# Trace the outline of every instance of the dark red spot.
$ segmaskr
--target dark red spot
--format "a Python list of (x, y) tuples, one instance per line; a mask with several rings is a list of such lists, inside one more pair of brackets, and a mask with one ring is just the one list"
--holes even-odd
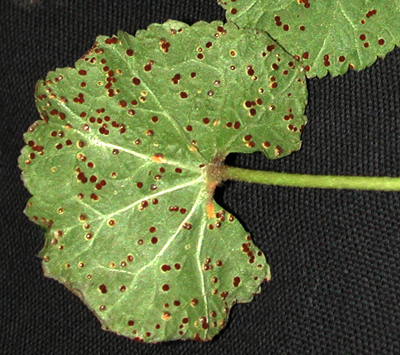
[(250, 76), (253, 76), (255, 72), (254, 71), (254, 70), (250, 65), (247, 70), (247, 74)]
[(174, 266), (174, 267), (176, 270), (180, 270), (181, 269), (181, 265), (179, 263), (175, 263)]
[(139, 85), (141, 82), (142, 81), (138, 78), (134, 77), (132, 80), (132, 83), (135, 85)]
[(180, 96), (182, 99), (186, 99), (188, 96), (189, 95), (185, 92), (181, 92), (180, 95)]
[(168, 284), (164, 284), (162, 287), (163, 291), (168, 291), (170, 289)]
[(107, 293), (107, 290), (106, 285), (103, 284), (99, 286), (99, 288), (102, 294), (103, 292), (103, 294)]
[(238, 286), (241, 281), (240, 277), (236, 277), (233, 279), (233, 283), (234, 287), (238, 287)]

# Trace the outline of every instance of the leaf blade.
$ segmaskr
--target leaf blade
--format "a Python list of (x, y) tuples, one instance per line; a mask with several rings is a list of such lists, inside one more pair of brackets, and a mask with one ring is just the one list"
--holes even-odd
[[(25, 213), (46, 230), (46, 244), (41, 254), (46, 275), (55, 278), (81, 297), (106, 328), (137, 340), (151, 342), (180, 339), (209, 340), (225, 326), (231, 306), (237, 302), (249, 302), (258, 291), (261, 282), (271, 276), (265, 258), (237, 220), (213, 201), (213, 192), (218, 183), (224, 157), (230, 152), (251, 152), (262, 149), (268, 157), (275, 158), (289, 154), (300, 146), (300, 129), (305, 123), (304, 111), (306, 91), (300, 67), (267, 36), (220, 23), (200, 23), (191, 27), (174, 21), (162, 25), (154, 25), (133, 37), (120, 33), (118, 38), (100, 37), (91, 51), (76, 63), (76, 68), (58, 69), (37, 85), (37, 107), (44, 120), (34, 124), (25, 135), (26, 144), (19, 161), (26, 186), (33, 195)], [(257, 49), (256, 56), (234, 46), (238, 38), (247, 45)], [(273, 67), (277, 63), (288, 68), (285, 75)], [(261, 94), (259, 82), (268, 83)], [(249, 111), (255, 106), (258, 112), (252, 116)], [(280, 101), (276, 92), (286, 95)]]
[(362, 0), (349, 2), (340, 0), (323, 2), (310, 0), (302, 1), (289, 0), (267, 1), (258, 0), (248, 1), (239, 0), (234, 2), (219, 2), (227, 11), (227, 19), (234, 22), (242, 28), (255, 28), (266, 31), (292, 55), (302, 59), (308, 77), (323, 77), (329, 72), (332, 76), (341, 75), (347, 72), (349, 67), (356, 70), (360, 70), (373, 64), (377, 57), (383, 57), (399, 45), (400, 37), (400, 31), (397, 24), (400, 18), (400, 4), (399, 0), (379, 1), (372, 1)]

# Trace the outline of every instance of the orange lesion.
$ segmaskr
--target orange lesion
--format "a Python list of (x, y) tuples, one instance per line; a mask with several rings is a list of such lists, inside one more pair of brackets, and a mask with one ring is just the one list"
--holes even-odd
[(154, 154), (151, 158), (151, 160), (157, 163), (165, 163), (166, 161), (165, 157), (161, 154)]
[(223, 178), (223, 172), (225, 167), (222, 163), (224, 158), (225, 157), (217, 159), (213, 159), (212, 163), (208, 164), (206, 170), (206, 183), (207, 191), (206, 212), (209, 219), (212, 219), (216, 217), (214, 207), (214, 198), (213, 200), (215, 189), (219, 185)]
[(208, 218), (211, 219), (215, 218), (214, 205), (212, 199), (206, 202), (206, 210)]

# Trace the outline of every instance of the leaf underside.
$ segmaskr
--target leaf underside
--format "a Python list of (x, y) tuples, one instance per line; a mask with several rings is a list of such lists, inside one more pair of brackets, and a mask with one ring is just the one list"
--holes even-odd
[(235, 23), (242, 28), (253, 28), (266, 31), (287, 51), (304, 62), (305, 71), (308, 77), (322, 77), (329, 73), (334, 76), (346, 73), (350, 69), (360, 70), (373, 64), (378, 56), (383, 57), (395, 47), (400, 45), (400, 0), (358, 0), (354, 1), (342, 0), (329, 1), (305, 0), (277, 0), (273, 1), (259, 0), (239, 0), (233, 1), (219, 0), (220, 4), (227, 10), (227, 19)]
[(263, 151), (269, 159), (284, 156), (300, 147), (300, 133), (305, 123), (306, 88), (299, 65), (265, 34), (236, 28), (233, 24), (199, 22), (191, 27), (175, 20), (161, 25), (153, 25), (133, 36), (120, 32), (117, 37), (99, 37), (92, 49), (77, 62), (75, 68), (56, 69), (37, 85), (36, 104), (43, 119), (33, 124), (25, 135), (26, 144), (19, 161), (25, 183), (33, 196), (28, 202), (26, 214), (45, 229), (46, 244), (41, 253), (45, 274), (61, 282), (81, 298), (100, 320), (104, 328), (139, 341), (154, 342), (179, 339), (209, 340), (225, 326), (230, 309), (235, 302), (249, 302), (260, 289), (260, 283), (270, 277), (265, 258), (237, 220), (213, 201), (213, 192), (219, 181), (220, 164), (228, 153)]

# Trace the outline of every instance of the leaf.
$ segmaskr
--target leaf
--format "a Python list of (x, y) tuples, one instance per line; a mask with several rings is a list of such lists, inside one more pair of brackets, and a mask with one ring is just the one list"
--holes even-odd
[(345, 0), (326, 1), (306, 0), (277, 0), (273, 1), (257, 0), (218, 1), (227, 11), (227, 19), (235, 23), (241, 28), (254, 28), (266, 31), (282, 46), (291, 54), (304, 61), (304, 67), (308, 77), (324, 77), (328, 72), (334, 76), (346, 73), (349, 67), (356, 70), (360, 70), (374, 63), (377, 56), (382, 57), (399, 45), (400, 37), (400, 0), (386, 0), (382, 1), (360, 0), (349, 1)]
[(161, 25), (155, 24), (133, 36), (119, 31), (118, 37), (99, 37), (93, 48), (76, 63), (76, 68), (58, 69), (37, 85), (36, 100), (43, 120), (33, 124), (25, 135), (26, 144), (19, 161), (25, 184), (33, 195), (27, 204), (26, 214), (45, 229), (46, 244), (41, 254), (45, 274), (59, 281), (80, 297), (101, 321), (103, 328), (140, 341), (153, 342), (178, 339), (209, 340), (225, 326), (230, 309), (235, 302), (249, 302), (260, 289), (260, 283), (270, 277), (265, 258), (237, 220), (213, 201), (213, 192), (219, 182), (225, 156), (231, 152), (251, 152), (262, 150), (270, 159), (286, 155), (300, 147), (299, 135), (305, 121), (306, 87), (297, 63), (265, 34), (247, 30), (239, 30), (232, 24), (199, 22), (191, 27), (175, 20)]

